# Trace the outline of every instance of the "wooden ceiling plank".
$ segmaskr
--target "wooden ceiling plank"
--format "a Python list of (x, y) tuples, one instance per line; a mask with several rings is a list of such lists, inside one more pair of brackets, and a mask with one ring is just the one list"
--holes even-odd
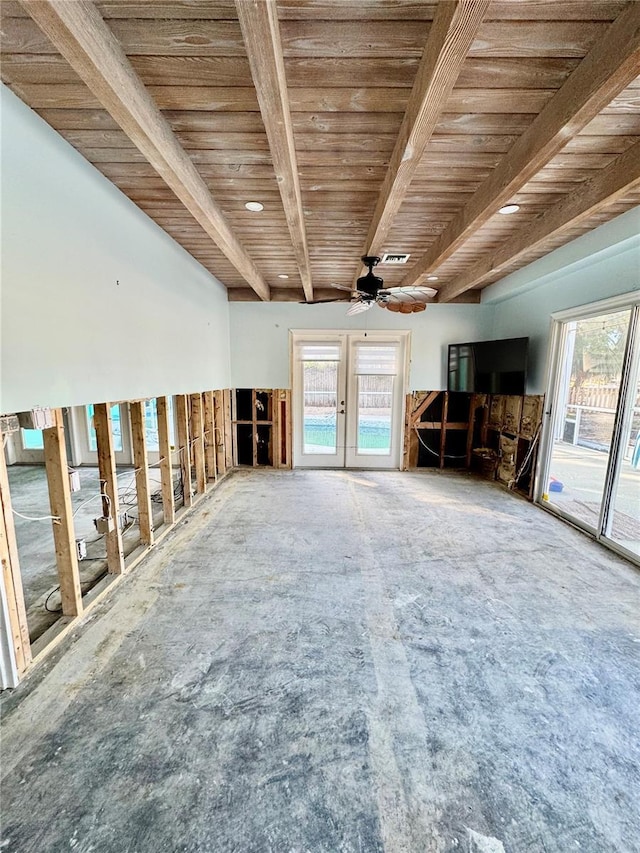
[(237, 12), (271, 154), (290, 235), (305, 295), (308, 300), (313, 300), (312, 277), (309, 258), (298, 169), (278, 20), (275, 0), (237, 0)]
[[(322, 57), (404, 58), (421, 57), (429, 26), (427, 22), (416, 20), (398, 21), (282, 20), (282, 42), (285, 57)], [(471, 57), (505, 58), (522, 56), (547, 57), (583, 57), (606, 32), (608, 21), (554, 21), (552, 26), (546, 21), (521, 21), (486, 21), (480, 29), (469, 51)], [(346, 3), (347, 8), (356, 4)]]
[(375, 21), (392, 20), (431, 20), (435, 12), (436, 3), (422, 0), (367, 0), (358, 3), (341, 0), (279, 0), (278, 11), (280, 19), (342, 20), (350, 21), (355, 20)]
[(100, 102), (116, 121), (244, 278), (262, 299), (269, 300), (269, 288), (252, 260), (232, 230), (220, 208), (211, 196), (204, 182), (150, 95), (136, 75), (119, 43), (93, 4), (82, 0), (70, 3), (59, 0), (40, 2), (36, 0), (21, 0), (23, 6), (42, 30), (52, 41)]
[(533, 250), (550, 238), (558, 236), (563, 232), (578, 225), (584, 220), (626, 195), (631, 190), (640, 185), (640, 141), (595, 176), (521, 230), (489, 256), (483, 257), (464, 273), (441, 289), (438, 295), (438, 302), (446, 302), (479, 285), (508, 265), (513, 263), (526, 253)]
[(489, 5), (489, 0), (461, 0), (457, 3), (447, 1), (439, 4), (425, 47), (385, 179), (382, 185), (365, 244), (364, 255), (377, 254), (408, 191), (419, 164), (458, 77), (461, 67)]
[(436, 242), (407, 273), (402, 281), (403, 286), (415, 285), (424, 274), (433, 271), (455, 252), (469, 235), (476, 231), (547, 163), (621, 91), (640, 73), (640, 3), (631, 3), (615, 21), (526, 131), (516, 142)]

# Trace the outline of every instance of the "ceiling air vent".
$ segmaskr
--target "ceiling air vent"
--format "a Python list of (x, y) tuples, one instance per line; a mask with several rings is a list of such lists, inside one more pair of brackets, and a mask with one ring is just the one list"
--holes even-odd
[(385, 253), (382, 258), (382, 264), (406, 264), (410, 256), (409, 254), (393, 253)]

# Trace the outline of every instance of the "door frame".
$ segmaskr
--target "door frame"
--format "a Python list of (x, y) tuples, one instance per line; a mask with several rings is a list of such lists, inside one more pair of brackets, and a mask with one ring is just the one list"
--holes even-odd
[[(345, 407), (350, 405), (349, 394), (353, 394), (354, 378), (351, 366), (352, 353), (357, 342), (366, 340), (378, 343), (394, 342), (400, 345), (400, 366), (396, 375), (398, 383), (394, 403), (398, 406), (397, 425), (392, 424), (392, 446), (395, 456), (393, 465), (385, 470), (397, 470), (401, 468), (403, 443), (403, 428), (409, 375), (411, 334), (411, 330), (375, 330), (297, 329), (290, 329), (289, 334), (290, 378), (290, 386), (292, 390), (292, 410), (293, 440), (292, 467), (296, 467), (296, 457), (300, 450), (296, 445), (300, 438), (301, 425), (300, 412), (298, 367), (295, 352), (295, 345), (301, 341), (340, 341), (342, 358), (345, 366)], [(343, 465), (320, 463), (303, 467), (334, 468), (340, 470), (346, 469), (347, 453), (345, 448)], [(353, 433), (355, 420), (351, 420), (351, 429), (348, 414), (344, 426), (345, 443), (349, 441), (349, 433)], [(376, 469), (374, 454), (362, 465), (352, 466), (351, 470), (362, 468)]]
[[(611, 510), (611, 499), (615, 492), (616, 480), (621, 467), (622, 439), (627, 416), (630, 409), (629, 392), (633, 393), (631, 386), (634, 348), (640, 347), (640, 292), (631, 292), (603, 300), (552, 313), (545, 384), (546, 396), (534, 495), (535, 503), (545, 510), (561, 518), (591, 536), (604, 545), (634, 563), (640, 564), (638, 555), (606, 536)], [(551, 457), (562, 406), (556, 407), (564, 374), (562, 356), (566, 323), (625, 309), (631, 310), (620, 385), (598, 524), (596, 528), (570, 515), (546, 500), (545, 490), (551, 467)]]

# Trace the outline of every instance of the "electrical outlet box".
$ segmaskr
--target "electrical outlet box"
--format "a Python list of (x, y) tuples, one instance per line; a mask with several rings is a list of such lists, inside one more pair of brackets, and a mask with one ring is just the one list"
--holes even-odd
[(37, 407), (29, 411), (19, 412), (17, 415), (20, 427), (24, 429), (28, 429), (43, 430), (54, 426), (54, 420), (53, 409)]
[(17, 432), (20, 428), (18, 417), (12, 414), (13, 415), (4, 415), (0, 416), (0, 433), (4, 435)]
[(118, 518), (119, 528), (122, 532), (128, 526), (131, 520), (131, 516), (125, 511), (118, 514)]
[(69, 471), (69, 477), (70, 491), (73, 493), (81, 490), (80, 476), (79, 471)]
[(76, 547), (77, 558), (80, 562), (86, 558), (87, 554), (86, 540), (83, 538), (77, 538), (75, 541)]
[(94, 518), (94, 524), (98, 533), (102, 534), (106, 534), (113, 531), (115, 528), (114, 519), (110, 516), (107, 517), (103, 516), (104, 517)]

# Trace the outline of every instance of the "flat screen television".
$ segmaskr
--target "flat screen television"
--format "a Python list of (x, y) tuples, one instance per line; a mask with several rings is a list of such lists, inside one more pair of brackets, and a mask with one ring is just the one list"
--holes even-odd
[(528, 338), (513, 338), (508, 339), (484, 341), (449, 345), (448, 354), (448, 390), (475, 393), (522, 395), (526, 393)]

